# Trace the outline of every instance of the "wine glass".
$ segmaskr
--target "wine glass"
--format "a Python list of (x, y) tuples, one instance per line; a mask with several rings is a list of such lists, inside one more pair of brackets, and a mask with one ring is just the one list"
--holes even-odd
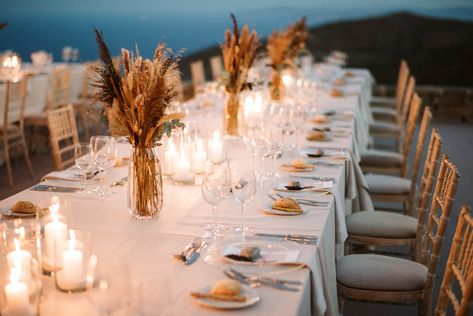
[(110, 193), (108, 185), (108, 180), (109, 170), (115, 165), (116, 161), (117, 153), (114, 138), (109, 136), (91, 136), (92, 155), (97, 166), (101, 174), (101, 186), (97, 191), (99, 196), (104, 196)]
[(245, 226), (244, 216), (244, 212), (246, 203), (252, 199), (256, 193), (256, 181), (255, 177), (254, 170), (242, 169), (235, 169), (231, 168), (231, 188), (234, 199), (240, 203), (241, 203), (241, 225), (234, 230), (236, 233), (240, 233), (244, 242), (245, 237), (253, 234), (254, 232), (252, 230)]
[(87, 194), (86, 185), (86, 181), (88, 173), (90, 172), (93, 166), (93, 162), (91, 154), (91, 147), (90, 143), (78, 143), (74, 145), (74, 150), (75, 164), (78, 169), (82, 171), (83, 188), (80, 192), (81, 196)]
[[(216, 164), (208, 160), (205, 165), (201, 189), (204, 200), (213, 206), (213, 213), (214, 223), (205, 225), (203, 230), (213, 233), (214, 237), (222, 233), (221, 228), (224, 230), (226, 227), (218, 225), (217, 207), (225, 198), (227, 193), (230, 189), (230, 178), (228, 162), (226, 162), (220, 164)], [(204, 234), (204, 237), (208, 237), (208, 234)]]

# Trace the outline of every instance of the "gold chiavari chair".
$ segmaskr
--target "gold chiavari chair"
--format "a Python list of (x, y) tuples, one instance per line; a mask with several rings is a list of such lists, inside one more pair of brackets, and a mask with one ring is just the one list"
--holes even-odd
[[(417, 248), (420, 243), (420, 239), (424, 232), (425, 212), (430, 202), (430, 198), (437, 169), (442, 141), (440, 136), (435, 129), (432, 132), (425, 161), (417, 207), (418, 218), (406, 215), (385, 211), (363, 211), (352, 214), (346, 217), (346, 224), (348, 233), (348, 237), (346, 241), (346, 248), (348, 253), (351, 245), (374, 246), (409, 246), (411, 251), (411, 257), (416, 258)], [(409, 209), (408, 214), (416, 213)]]
[(405, 127), (407, 115), (410, 109), (411, 101), (415, 91), (415, 79), (412, 75), (408, 81), (406, 89), (401, 102), (397, 104), (396, 110), (398, 114), (397, 114), (395, 122), (391, 122), (375, 121), (370, 125), (370, 133), (373, 137), (378, 138), (390, 138), (395, 140), (397, 149), (401, 139), (404, 135), (402, 133)]
[(50, 135), (50, 139), (53, 155), (54, 163), (56, 170), (62, 170), (71, 165), (74, 164), (74, 147), (79, 141), (73, 106), (70, 104), (59, 108), (47, 111), (47, 118)]
[(395, 97), (381, 97), (373, 96), (371, 103), (372, 103), (371, 110), (373, 115), (375, 119), (382, 119), (386, 117), (389, 119), (394, 120), (398, 117), (398, 109), (403, 99), (410, 71), (406, 61), (401, 59), (398, 75), (395, 94)]
[[(468, 311), (472, 302), (473, 296), (473, 217), (469, 214), (470, 208), (464, 205), (461, 211), (446, 267), (435, 311), (435, 316), (443, 316), (447, 315), (448, 302), (452, 306), (455, 316), (464, 316), (468, 315)], [(457, 285), (462, 296), (459, 300), (453, 290), (454, 280)]]
[(5, 85), (4, 114), (2, 125), (0, 125), (0, 131), (3, 140), (2, 143), (8, 178), (8, 183), (10, 187), (13, 187), (13, 179), (10, 156), (14, 149), (21, 148), (23, 152), (28, 168), (30, 175), (33, 177), (34, 173), (25, 139), (24, 126), (24, 111), (27, 92), (27, 87), (28, 77), (25, 77), (18, 81), (7, 80)]
[(440, 249), (450, 214), (452, 202), (457, 188), (459, 176), (455, 166), (447, 158), (443, 157), (430, 209), (428, 213), (428, 223), (427, 228), (423, 235), (422, 252), (425, 256), (425, 261), (417, 262), (404, 259), (382, 255), (364, 254), (349, 255), (341, 258), (337, 263), (337, 286), (342, 312), (344, 300), (357, 300), (373, 302), (382, 302), (396, 304), (416, 304), (420, 315), (430, 315), (433, 283), (436, 275), (438, 258), (440, 253)]
[[(367, 174), (365, 178), (371, 198), (375, 201), (396, 202), (402, 202), (404, 211), (408, 212), (414, 210), (414, 204), (416, 192), (416, 184), (426, 138), (427, 130), (431, 122), (432, 115), (429, 107), (425, 107), (417, 140), (417, 146), (414, 159), (411, 168), (410, 180), (407, 176), (407, 165), (406, 161), (409, 156), (413, 134), (415, 129), (415, 123), (417, 116), (413, 114), (419, 111), (417, 108), (412, 109), (405, 141), (403, 151), (404, 162), (401, 169), (401, 176), (396, 176), (380, 174)], [(419, 107), (418, 102), (415, 107)], [(412, 216), (415, 214), (408, 214)]]
[(198, 60), (198, 61), (191, 62), (190, 66), (191, 72), (192, 82), (195, 94), (199, 92), (205, 83), (206, 82), (205, 75), (204, 64), (202, 60)]
[(210, 58), (210, 64), (212, 76), (213, 80), (217, 82), (221, 79), (221, 75), (223, 71), (223, 67), (222, 58), (220, 55), (218, 55)]
[(407, 123), (405, 135), (402, 140), (402, 149), (401, 153), (398, 153), (385, 150), (369, 150), (362, 154), (361, 157), (360, 165), (364, 173), (372, 173), (391, 174), (405, 176), (407, 168), (408, 155), (412, 144), (412, 139), (415, 132), (415, 128), (422, 101), (415, 92), (411, 102), (408, 122)]
[(40, 144), (46, 144), (48, 139), (47, 132), (47, 123), (46, 112), (49, 110), (55, 109), (61, 106), (65, 105), (69, 102), (71, 71), (70, 67), (64, 66), (58, 66), (53, 70), (50, 82), (46, 107), (42, 113), (37, 113), (25, 116), (25, 125), (30, 127), (30, 147), (34, 152), (37, 148), (41, 148)]
[(95, 94), (96, 88), (92, 85), (96, 80), (96, 75), (94, 70), (98, 65), (98, 61), (93, 62), (87, 62), (83, 64), (84, 71), (82, 81), (82, 88), (79, 101), (73, 104), (74, 111), (78, 114), (77, 118), (82, 129), (82, 138), (89, 140), (89, 126), (90, 122), (89, 118), (98, 112), (101, 112), (102, 108), (100, 103), (96, 102)]

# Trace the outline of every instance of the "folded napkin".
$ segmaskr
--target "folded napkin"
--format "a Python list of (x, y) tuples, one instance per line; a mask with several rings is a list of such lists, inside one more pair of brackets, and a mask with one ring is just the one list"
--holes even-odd
[(52, 180), (56, 180), (77, 181), (83, 181), (83, 176), (80, 170), (79, 170), (75, 168), (71, 168), (66, 170), (60, 171), (54, 171), (44, 176), (43, 177), (41, 181)]

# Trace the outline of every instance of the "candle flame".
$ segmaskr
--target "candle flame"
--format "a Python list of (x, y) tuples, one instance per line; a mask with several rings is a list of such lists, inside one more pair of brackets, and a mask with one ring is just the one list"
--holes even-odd
[(53, 196), (51, 199), (51, 203), (49, 207), (49, 211), (51, 212), (51, 216), (52, 216), (54, 221), (57, 221), (58, 219), (57, 214), (59, 210), (60, 202), (58, 197), (57, 196)]
[(69, 242), (69, 250), (74, 250), (76, 241), (75, 231), (71, 229), (72, 230), (69, 230), (70, 239)]
[(21, 249), (20, 243), (19, 242), (17, 238), (14, 238), (14, 243), (16, 251), (20, 251)]

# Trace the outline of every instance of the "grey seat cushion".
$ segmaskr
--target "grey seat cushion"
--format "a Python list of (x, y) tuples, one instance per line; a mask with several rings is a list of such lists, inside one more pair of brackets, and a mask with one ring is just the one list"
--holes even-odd
[(400, 131), (399, 126), (398, 124), (387, 122), (379, 121), (375, 121), (370, 124), (370, 131), (373, 132), (385, 132), (396, 133)]
[(417, 229), (417, 219), (406, 215), (385, 211), (364, 211), (360, 212), (354, 213), (346, 217), (346, 223), (348, 234), (371, 237), (390, 238), (415, 238)]
[(370, 193), (377, 194), (394, 194), (392, 195), (409, 194), (411, 185), (411, 180), (404, 178), (395, 176), (376, 174), (368, 174), (364, 176)]
[(371, 111), (373, 115), (383, 115), (397, 117), (398, 114), (396, 109), (389, 108), (383, 107), (377, 107), (373, 106), (375, 107), (371, 107)]
[(427, 267), (419, 263), (399, 258), (378, 255), (366, 254), (347, 255), (338, 260), (337, 265), (337, 281), (342, 284), (349, 287), (358, 289), (382, 291), (414, 291), (424, 289), (427, 275)]
[(361, 159), (360, 164), (363, 166), (376, 166), (397, 167), (401, 167), (402, 163), (404, 159), (402, 155), (398, 153), (382, 150), (370, 149), (361, 154)]

